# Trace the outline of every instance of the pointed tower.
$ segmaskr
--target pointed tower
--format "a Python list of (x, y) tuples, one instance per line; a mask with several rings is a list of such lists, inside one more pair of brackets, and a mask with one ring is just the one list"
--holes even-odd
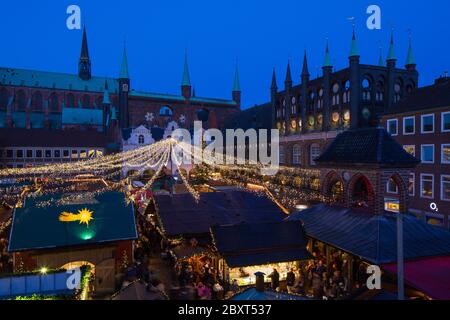
[(332, 67), (329, 53), (329, 47), (328, 38), (326, 41), (326, 46), (324, 62), (323, 68)]
[(121, 128), (129, 128), (130, 125), (129, 120), (129, 105), (128, 101), (130, 88), (130, 82), (127, 57), (126, 44), (124, 43), (122, 58), (120, 72), (118, 81), (119, 83), (119, 107), (118, 105), (119, 113), (119, 117), (118, 121)]
[(412, 40), (410, 35), (409, 41), (409, 45), (406, 62), (405, 67), (408, 71), (415, 71), (417, 66), (415, 60), (412, 47)]
[(360, 67), (360, 56), (358, 48), (356, 35), (355, 30), (355, 26), (353, 25), (352, 41), (351, 46), (349, 58), (350, 76), (350, 111), (351, 117), (350, 122), (350, 126), (353, 130), (360, 126), (359, 119), (359, 109), (361, 93)]
[(325, 56), (324, 60), (324, 64), (322, 68), (323, 72), (323, 114), (322, 131), (328, 131), (330, 124), (330, 103), (331, 81), (333, 67), (331, 63), (329, 51), (329, 44), (327, 38), (326, 43)]
[(392, 29), (389, 48), (387, 59), (387, 92), (388, 98), (386, 103), (385, 108), (389, 109), (395, 102), (395, 95), (396, 73), (396, 64), (397, 60), (395, 52), (394, 37), (394, 32)]
[(109, 119), (111, 102), (109, 93), (107, 80), (105, 79), (104, 91), (102, 103), (103, 115), (103, 133), (107, 133), (110, 122)]
[(380, 45), (379, 52), (378, 66), (382, 67), (386, 66), (385, 65), (383, 58), (382, 48)]
[(270, 89), (271, 95), (271, 110), (272, 124), (272, 128), (276, 128), (276, 120), (277, 122), (276, 111), (277, 106), (276, 103), (276, 98), (278, 90), (275, 68), (273, 68), (271, 86), (271, 91)]
[(308, 69), (307, 54), (306, 50), (305, 48), (304, 53), (303, 64), (301, 76), (302, 83), (304, 82), (308, 82), (309, 80), (310, 74)]
[(271, 85), (271, 90), (272, 96), (277, 93), (278, 89), (277, 83), (276, 76), (275, 68), (273, 68), (272, 78)]
[(79, 61), (78, 72), (79, 78), (80, 78), (85, 81), (90, 80), (91, 78), (91, 61), (89, 55), (87, 37), (86, 33), (86, 29), (84, 26), (83, 33), (82, 44), (80, 57)]
[(285, 89), (291, 88), (293, 83), (292, 78), (290, 64), (290, 60), (288, 60), (286, 75), (285, 84)]
[(300, 126), (303, 133), (306, 133), (307, 129), (306, 122), (307, 124), (307, 115), (306, 111), (307, 99), (307, 94), (310, 76), (308, 68), (307, 53), (305, 48), (304, 53), (303, 64), (301, 76), (301, 86), (300, 105), (301, 121)]
[(126, 45), (124, 44), (123, 52), (122, 57), (122, 61), (121, 66), (119, 79), (129, 79), (128, 62), (127, 58)]
[(183, 97), (188, 100), (191, 96), (191, 85), (189, 72), (188, 61), (187, 52), (186, 50), (185, 57), (184, 66), (182, 82), (181, 87), (181, 92)]
[(241, 101), (241, 94), (240, 81), (239, 76), (238, 63), (236, 62), (235, 70), (234, 83), (232, 93), (233, 102), (234, 100), (240, 107)]
[(397, 60), (395, 52), (394, 37), (393, 32), (392, 30), (391, 35), (390, 44), (387, 59), (388, 65), (389, 63), (389, 62), (395, 66)]

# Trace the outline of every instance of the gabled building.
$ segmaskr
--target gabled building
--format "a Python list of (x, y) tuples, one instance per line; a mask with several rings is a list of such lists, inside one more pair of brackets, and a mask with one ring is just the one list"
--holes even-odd
[(290, 62), (288, 62), (284, 84), (284, 88), (280, 90), (275, 72), (273, 72), (270, 93), (272, 128), (280, 129), (280, 161), (282, 165), (301, 167), (311, 167), (316, 165), (314, 160), (337, 135), (341, 131), (348, 129), (354, 129), (371, 125), (376, 122), (380, 115), (389, 110), (399, 101), (410, 94), (418, 85), (419, 77), (413, 55), (412, 46), (409, 47), (405, 67), (399, 67), (393, 34), (390, 40), (388, 54), (384, 62), (381, 51), (378, 63), (370, 64), (362, 63), (355, 30), (353, 31), (350, 50), (348, 57), (348, 67), (336, 71), (331, 62), (332, 53), (327, 40), (322, 69), (322, 75), (315, 78), (311, 78), (308, 62), (307, 52), (305, 50), (299, 84), (295, 84), (295, 79), (291, 70)]
[[(182, 79), (179, 94), (165, 94), (142, 91), (135, 91), (132, 87), (132, 79), (129, 72), (126, 48), (124, 46), (118, 77), (106, 77), (96, 76), (93, 71), (93, 62), (90, 55), (86, 30), (84, 28), (77, 74), (71, 74), (4, 67), (0, 67), (0, 135), (3, 139), (0, 156), (0, 167), (19, 167), (24, 165), (21, 155), (25, 154), (26, 164), (30, 166), (48, 162), (63, 162), (65, 157), (59, 156), (67, 149), (72, 153), (72, 145), (64, 145), (50, 146), (54, 149), (51, 157), (39, 157), (32, 147), (38, 145), (43, 151), (49, 147), (44, 140), (37, 140), (36, 130), (45, 130), (48, 135), (60, 135), (62, 131), (76, 131), (85, 132), (82, 140), (88, 142), (94, 131), (103, 133), (105, 142), (94, 147), (107, 152), (115, 152), (121, 148), (122, 141), (129, 138), (122, 136), (122, 129), (134, 129), (144, 125), (149, 129), (158, 128), (164, 130), (175, 122), (180, 127), (192, 129), (194, 121), (201, 120), (206, 128), (220, 128), (227, 117), (240, 109), (241, 95), (238, 70), (236, 65), (234, 83), (229, 99), (221, 99), (197, 96), (191, 84), (187, 55), (185, 59)], [(29, 136), (28, 145), (15, 145), (13, 140), (14, 130), (24, 130)]]

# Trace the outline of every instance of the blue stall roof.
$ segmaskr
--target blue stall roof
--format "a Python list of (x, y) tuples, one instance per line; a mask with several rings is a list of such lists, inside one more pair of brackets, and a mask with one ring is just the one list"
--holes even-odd
[[(376, 264), (391, 263), (397, 261), (397, 222), (395, 214), (387, 213), (380, 215), (375, 215), (358, 211), (354, 209), (335, 207), (322, 204), (300, 212), (295, 213), (286, 218), (287, 221), (299, 220), (303, 222), (306, 234), (311, 237), (359, 257), (366, 261)], [(403, 225), (404, 229), (404, 254), (405, 260), (412, 260), (427, 257), (450, 255), (450, 230), (430, 225), (411, 215), (404, 215)]]
[(306, 250), (307, 239), (300, 221), (283, 221), (281, 222), (239, 224), (228, 226), (215, 226), (211, 227), (211, 232), (217, 252), (226, 260), (228, 266), (233, 268), (284, 262), (293, 262), (313, 258), (311, 254)]
[[(98, 244), (108, 242), (136, 239), (137, 235), (133, 206), (125, 202), (124, 194), (120, 192), (108, 192), (93, 197), (86, 197), (86, 199), (74, 198), (68, 198), (59, 205), (53, 202), (50, 206), (39, 206), (40, 203), (54, 199), (58, 200), (70, 194), (47, 195), (40, 197), (27, 197), (24, 207), (15, 209), (10, 238), (9, 251), (12, 252), (73, 246)], [(89, 210), (92, 214), (92, 219), (88, 223), (82, 223), (80, 212), (83, 208)], [(70, 221), (60, 221), (60, 217), (65, 213), (72, 214)]]

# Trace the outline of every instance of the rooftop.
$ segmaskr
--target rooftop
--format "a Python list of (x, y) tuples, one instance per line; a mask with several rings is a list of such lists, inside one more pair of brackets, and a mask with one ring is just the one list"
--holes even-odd
[(306, 249), (307, 240), (301, 222), (297, 221), (290, 221), (288, 222), (280, 222), (241, 224), (226, 226), (212, 226), (211, 231), (215, 246), (218, 252), (225, 260), (228, 266), (232, 268), (283, 262), (299, 261), (313, 258)]
[(408, 113), (414, 111), (427, 110), (442, 107), (450, 107), (450, 78), (444, 77), (435, 81), (437, 82), (432, 85), (416, 89), (409, 95), (391, 108), (386, 114)]
[[(94, 197), (78, 198), (67, 198), (71, 194), (46, 195), (34, 198), (28, 196), (23, 208), (17, 208), (14, 213), (13, 221), (10, 238), (9, 251), (12, 252), (86, 245), (100, 244), (117, 241), (136, 239), (137, 235), (133, 207), (125, 203), (124, 193), (116, 192), (107, 192)], [(81, 222), (79, 211), (84, 209), (91, 211), (93, 219), (87, 224)], [(42, 206), (38, 204), (53, 199), (61, 200), (63, 197), (67, 197), (61, 204), (53, 203), (48, 206)], [(75, 219), (71, 221), (59, 221), (62, 213), (71, 213)]]
[[(376, 215), (364, 213), (350, 209), (330, 206), (322, 204), (291, 215), (285, 220), (290, 221), (301, 221), (308, 236), (352, 254), (372, 263), (379, 264), (391, 263), (397, 261), (396, 239), (397, 235), (396, 216), (390, 212), (383, 215)], [(445, 229), (430, 225), (410, 215), (405, 215), (403, 223), (404, 227), (404, 254), (405, 260), (412, 260), (427, 257), (450, 255), (450, 231)]]
[(358, 164), (373, 165), (381, 167), (412, 168), (416, 166), (420, 161), (405, 151), (401, 145), (383, 128), (371, 127), (345, 131), (339, 134), (322, 154), (315, 160), (320, 166), (335, 165), (353, 165)]
[(243, 191), (228, 191), (222, 192), (202, 193), (198, 204), (190, 194), (159, 195), (155, 195), (155, 203), (158, 215), (165, 234), (169, 237), (184, 235), (209, 235), (210, 231), (210, 227), (217, 225), (227, 225), (241, 223), (249, 223), (272, 222), (281, 221), (285, 216), (278, 206), (265, 196), (261, 196), (254, 193)]

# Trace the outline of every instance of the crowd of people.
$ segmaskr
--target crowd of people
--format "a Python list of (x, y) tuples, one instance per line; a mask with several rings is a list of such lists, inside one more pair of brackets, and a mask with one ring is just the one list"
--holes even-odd
[(176, 274), (177, 272), (179, 286), (184, 289), (189, 288), (193, 289), (194, 299), (207, 300), (219, 300), (224, 299), (225, 291), (223, 284), (218, 278), (214, 268), (210, 266), (210, 262), (206, 261), (198, 270), (194, 270), (193, 266), (185, 262), (176, 264)]
[(285, 292), (315, 299), (327, 299), (329, 300), (342, 299), (349, 296), (354, 288), (359, 288), (366, 282), (367, 278), (366, 269), (362, 263), (359, 265), (358, 270), (354, 278), (353, 283), (350, 283), (348, 273), (349, 271), (348, 260), (343, 259), (341, 255), (335, 255), (328, 265), (325, 263), (326, 259), (315, 252), (316, 259), (300, 264), (299, 268), (291, 268), (287, 274), (285, 286), (281, 286), (280, 281), (280, 276), (278, 270), (274, 269), (272, 273), (268, 276), (271, 281), (271, 289), (278, 292)]

